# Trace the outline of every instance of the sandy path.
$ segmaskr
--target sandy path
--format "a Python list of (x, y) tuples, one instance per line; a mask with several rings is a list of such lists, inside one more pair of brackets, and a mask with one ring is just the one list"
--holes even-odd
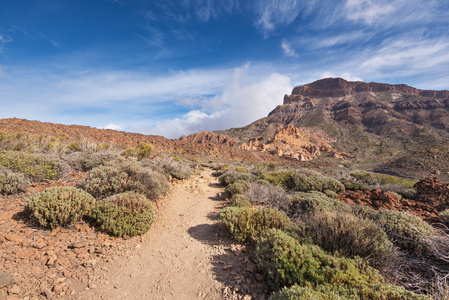
[(189, 180), (175, 185), (170, 194), (159, 209), (157, 221), (146, 235), (121, 257), (98, 268), (90, 286), (77, 295), (76, 299), (223, 299), (224, 282), (216, 280), (220, 276), (217, 272), (219, 262), (213, 261), (218, 257), (225, 255), (225, 249), (218, 241), (221, 229), (216, 223), (216, 214), (222, 206), (224, 199), (219, 197), (224, 190), (210, 174), (210, 170), (207, 170)]

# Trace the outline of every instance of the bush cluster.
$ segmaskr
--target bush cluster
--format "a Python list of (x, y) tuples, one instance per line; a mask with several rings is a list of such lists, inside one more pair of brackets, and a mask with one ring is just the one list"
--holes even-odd
[(393, 245), (386, 234), (385, 231), (368, 219), (359, 218), (351, 213), (341, 212), (323, 212), (318, 214), (305, 217), (301, 219), (306, 229), (306, 236), (311, 238), (315, 244), (332, 253), (338, 253), (343, 256), (352, 258), (358, 256), (368, 261), (373, 266), (379, 269), (387, 265), (395, 255), (395, 251)]
[(233, 197), (234, 195), (243, 194), (250, 188), (250, 184), (248, 181), (244, 180), (238, 180), (226, 186), (225, 190), (230, 197)]
[(397, 246), (415, 255), (419, 255), (424, 254), (428, 251), (425, 240), (435, 234), (434, 228), (417, 216), (404, 212), (385, 210), (377, 211), (365, 206), (354, 207), (354, 211), (357, 215), (368, 218), (380, 227), (384, 229), (390, 240)]
[(230, 206), (235, 207), (242, 207), (247, 208), (252, 207), (252, 205), (248, 198), (246, 196), (237, 194), (239, 195), (235, 195), (232, 199), (233, 199), (230, 205)]
[(125, 157), (134, 157), (138, 159), (138, 160), (142, 160), (144, 158), (149, 157), (151, 153), (154, 149), (154, 145), (148, 144), (144, 142), (139, 142), (137, 147), (132, 147), (122, 151), (120, 155), (124, 156)]
[(281, 290), (270, 297), (270, 300), (321, 300), (358, 300), (362, 299), (379, 300), (383, 300), (387, 299), (392, 300), (424, 300), (429, 298), (425, 296), (416, 294), (403, 289), (403, 288), (387, 284), (372, 284), (364, 285), (363, 288), (350, 288), (341, 286), (329, 285), (319, 285), (314, 287), (306, 286), (301, 286), (296, 284), (290, 287), (285, 287)]
[(24, 152), (12, 151), (8, 151), (6, 152), (0, 153), (0, 166), (10, 169), (14, 171), (22, 173), (36, 180), (48, 179), (52, 180), (57, 178), (63, 166), (60, 165), (57, 161), (48, 159), (44, 157), (37, 155)]
[(319, 192), (309, 192), (307, 193), (302, 192), (289, 195), (290, 209), (289, 215), (293, 216), (306, 215), (315, 215), (322, 212), (344, 212), (351, 213), (352, 211), (351, 207), (347, 204), (333, 199), (328, 197), (324, 194)]
[(285, 229), (293, 226), (293, 224), (285, 214), (277, 210), (269, 208), (259, 210), (252, 208), (226, 207), (217, 215), (221, 225), (239, 242), (252, 241), (259, 237), (261, 233), (271, 228), (276, 228)]
[(132, 192), (127, 192), (114, 195), (98, 202), (97, 206), (95, 210), (96, 220), (103, 230), (115, 236), (121, 237), (125, 235), (131, 236), (141, 235), (148, 231), (155, 219), (155, 213), (151, 201), (147, 199), (144, 195)]
[(300, 170), (295, 172), (293, 171), (282, 171), (265, 173), (260, 175), (260, 179), (266, 180), (272, 184), (278, 186), (282, 186), (287, 188), (291, 190), (303, 192), (314, 191), (324, 192), (327, 191), (331, 191), (338, 194), (345, 190), (345, 186), (339, 181), (333, 178), (327, 177), (315, 172), (308, 170)]
[(127, 191), (136, 191), (143, 194), (150, 199), (155, 199), (167, 193), (169, 189), (169, 184), (166, 177), (161, 173), (144, 168), (132, 163), (123, 164), (112, 166), (100, 166), (91, 170), (88, 175), (83, 184), (84, 189), (95, 197), (98, 198), (102, 198)]
[(85, 216), (92, 216), (92, 212), (96, 203), (95, 199), (91, 195), (84, 191), (74, 187), (52, 187), (34, 195), (26, 200), (25, 205), (25, 211), (29, 212), (37, 220), (41, 226), (52, 228), (60, 226), (66, 226), (79, 221)]
[(256, 176), (252, 174), (243, 172), (238, 172), (234, 170), (228, 170), (219, 177), (219, 180), (221, 184), (226, 186), (235, 182), (239, 180), (243, 180), (246, 181), (251, 182), (256, 180)]
[(0, 194), (4, 194), (9, 195), (21, 192), (25, 192), (31, 184), (29, 180), (21, 173), (17, 173), (5, 168), (0, 167)]
[(267, 271), (270, 285), (276, 290), (296, 284), (303, 286), (309, 285), (332, 284), (352, 287), (361, 286), (369, 282), (376, 283), (381, 283), (382, 279), (377, 270), (370, 267), (360, 259), (353, 259), (339, 258), (328, 254), (316, 245), (302, 244), (281, 230), (271, 229), (262, 234), (257, 244), (255, 253), (258, 266)]

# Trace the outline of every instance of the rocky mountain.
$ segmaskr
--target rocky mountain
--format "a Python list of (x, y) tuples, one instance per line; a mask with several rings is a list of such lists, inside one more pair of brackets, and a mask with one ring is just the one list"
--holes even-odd
[[(397, 172), (398, 165), (407, 167), (409, 157), (415, 153), (430, 151), (435, 147), (443, 147), (449, 140), (449, 91), (422, 90), (402, 84), (389, 84), (370, 82), (347, 81), (341, 78), (327, 78), (301, 86), (295, 87), (290, 95), (285, 95), (283, 104), (276, 107), (268, 116), (242, 128), (234, 128), (218, 133), (228, 135), (234, 139), (244, 148), (258, 149), (259, 145), (255, 145), (255, 138), (259, 144), (265, 140), (272, 139), (278, 132), (279, 126), (292, 126), (304, 133), (305, 138), (320, 148), (316, 132), (323, 132), (327, 137), (330, 146), (337, 152), (345, 152), (352, 158), (345, 161), (344, 165), (354, 168), (377, 170), (382, 172), (413, 177), (436, 174), (446, 175), (449, 170), (449, 163), (430, 160), (426, 160), (426, 165), (415, 172), (409, 169)], [(334, 152), (329, 151), (325, 156), (331, 157)], [(294, 144), (294, 140), (289, 141)]]

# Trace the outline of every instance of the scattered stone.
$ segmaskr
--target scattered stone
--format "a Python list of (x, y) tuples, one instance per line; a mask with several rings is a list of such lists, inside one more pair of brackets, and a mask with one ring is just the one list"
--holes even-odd
[(14, 285), (8, 292), (11, 294), (15, 294), (17, 295), (21, 294), (21, 290), (19, 286), (18, 285)]
[(1, 275), (0, 273), (0, 288), (2, 288), (16, 283), (15, 277), (10, 274), (6, 273), (2, 273)]
[(46, 288), (43, 293), (46, 298), (48, 299), (52, 299), (54, 297), (54, 293), (48, 288)]
[(84, 241), (80, 241), (82, 242), (75, 242), (71, 244), (71, 248), (75, 248), (73, 249), (79, 248), (83, 248), (88, 246), (88, 243)]

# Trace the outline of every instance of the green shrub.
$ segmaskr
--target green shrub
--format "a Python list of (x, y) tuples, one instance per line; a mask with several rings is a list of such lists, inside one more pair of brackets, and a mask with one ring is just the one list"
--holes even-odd
[(20, 173), (16, 173), (6, 168), (0, 167), (0, 194), (4, 194), (9, 195), (21, 192), (25, 192), (31, 184), (29, 180), (24, 175)]
[(324, 176), (316, 172), (309, 170), (303, 169), (295, 172), (291, 171), (280, 171), (274, 172), (264, 173), (259, 176), (260, 179), (266, 180), (272, 184), (277, 186), (281, 186), (296, 191), (306, 192), (309, 191), (316, 191), (323, 192), (326, 190), (332, 191), (336, 193), (342, 193), (345, 189), (344, 185), (337, 180), (329, 177)]
[(347, 204), (333, 199), (328, 197), (324, 194), (319, 192), (312, 192), (304, 193), (302, 192), (293, 194), (289, 196), (289, 201), (291, 204), (289, 215), (315, 215), (321, 212), (344, 212), (351, 213), (352, 211), (351, 207)]
[(92, 169), (89, 173), (83, 184), (84, 189), (95, 197), (98, 198), (102, 198), (127, 191), (135, 191), (143, 194), (150, 199), (156, 199), (167, 193), (170, 187), (166, 177), (158, 172), (146, 169), (131, 163), (128, 163), (116, 166), (102, 166)]
[(338, 198), (338, 194), (335, 192), (331, 190), (324, 190), (323, 193), (328, 197), (333, 199), (337, 199)]
[(416, 182), (417, 181), (412, 181), (407, 179), (394, 176), (385, 174), (376, 174), (376, 180), (379, 184), (383, 185), (387, 184), (394, 185), (400, 185), (410, 189), (413, 188), (413, 187)]
[(270, 300), (352, 300), (368, 299), (373, 300), (383, 300), (387, 299), (392, 300), (424, 300), (429, 298), (423, 295), (418, 295), (403, 288), (387, 284), (368, 284), (370, 285), (365, 285), (361, 288), (350, 288), (339, 286), (323, 285), (319, 285), (315, 287), (294, 285), (289, 288), (285, 287), (274, 295), (270, 297)]
[(246, 168), (239, 166), (237, 168), (236, 166), (236, 171), (239, 172), (244, 173), (248, 173), (248, 170)]
[(396, 255), (393, 245), (388, 238), (386, 232), (368, 219), (358, 218), (351, 213), (323, 212), (302, 219), (306, 229), (306, 236), (311, 238), (315, 244), (327, 251), (334, 253), (338, 252), (341, 255), (351, 258), (358, 256), (370, 262), (371, 265), (377, 268), (388, 267), (388, 265)]
[(367, 184), (360, 182), (353, 181), (345, 178), (340, 180), (340, 182), (345, 186), (345, 190), (349, 190), (356, 191), (356, 190), (365, 191), (370, 189)]
[(214, 171), (211, 175), (214, 177), (219, 177), (223, 175), (226, 171), (224, 170), (218, 170)]
[(125, 235), (132, 236), (141, 235), (148, 231), (155, 219), (155, 213), (151, 201), (147, 199), (144, 195), (132, 192), (127, 192), (125, 193), (117, 194), (98, 202), (95, 212), (96, 212), (96, 220), (103, 230), (115, 236), (121, 237)]
[(375, 183), (375, 179), (373, 175), (371, 173), (364, 171), (355, 171), (351, 173), (350, 174), (350, 175), (360, 182), (367, 184), (373, 184)]
[(135, 157), (140, 160), (144, 158), (149, 157), (151, 153), (154, 149), (154, 145), (148, 144), (144, 142), (139, 142), (137, 147), (132, 147), (122, 151), (120, 155), (121, 155), (125, 157)]
[(265, 180), (272, 184), (276, 186), (286, 187), (288, 186), (290, 181), (291, 181), (291, 177), (293, 173), (293, 171), (276, 171), (278, 172), (274, 172), (264, 173), (259, 176), (259, 179)]
[(256, 177), (254, 175), (247, 173), (243, 173), (232, 170), (229, 170), (219, 177), (219, 180), (221, 184), (226, 186), (235, 182), (239, 180), (242, 180), (246, 181), (251, 182), (256, 180)]
[(332, 191), (336, 193), (342, 193), (345, 189), (344, 185), (339, 181), (333, 178), (317, 175), (312, 174), (308, 174), (296, 172), (291, 175), (291, 179), (287, 186), (290, 189), (303, 192), (314, 191), (324, 192), (326, 190)]
[(249, 208), (253, 206), (247, 197), (243, 195), (238, 194), (233, 197), (233, 200), (230, 206), (234, 207), (238, 207)]
[(56, 161), (47, 159), (41, 156), (36, 155), (23, 152), (12, 151), (8, 151), (0, 154), (0, 166), (25, 174), (36, 180), (48, 179), (52, 180), (57, 178), (61, 167)]
[(238, 194), (242, 194), (246, 192), (249, 188), (249, 182), (244, 180), (238, 180), (228, 185), (225, 190), (228, 194), (231, 197)]
[(274, 209), (267, 208), (259, 210), (251, 208), (227, 207), (220, 211), (218, 218), (221, 224), (237, 241), (242, 242), (254, 240), (263, 232), (271, 228), (278, 228), (283, 229), (294, 226), (286, 214)]
[(432, 227), (420, 218), (414, 215), (404, 212), (385, 210), (377, 211), (365, 206), (358, 206), (353, 208), (356, 214), (366, 217), (370, 219), (379, 226), (384, 229), (391, 241), (397, 246), (404, 250), (416, 255), (420, 255), (431, 250), (427, 248), (426, 239), (436, 234)]
[(445, 225), (449, 227), (449, 209), (447, 209), (439, 213), (439, 216), (442, 221)]
[(298, 241), (282, 231), (275, 229), (271, 229), (263, 233), (257, 243), (255, 253), (258, 266), (267, 271), (269, 283), (275, 291), (285, 286), (289, 287), (295, 284), (302, 286), (315, 286), (323, 284), (334, 285), (358, 288), (371, 283), (374, 284), (383, 282), (383, 278), (379, 275), (378, 271), (370, 267), (361, 258), (351, 259), (334, 257), (328, 254), (318, 246), (305, 244), (301, 245)]
[(71, 143), (67, 145), (67, 149), (72, 150), (70, 151), (78, 152), (82, 150), (82, 149), (81, 145), (77, 142), (72, 142), (74, 143)]
[(85, 216), (91, 216), (92, 211), (95, 204), (95, 199), (85, 191), (72, 187), (52, 187), (34, 195), (26, 200), (25, 205), (25, 210), (31, 213), (41, 226), (53, 228), (60, 226), (66, 226), (79, 221)]

